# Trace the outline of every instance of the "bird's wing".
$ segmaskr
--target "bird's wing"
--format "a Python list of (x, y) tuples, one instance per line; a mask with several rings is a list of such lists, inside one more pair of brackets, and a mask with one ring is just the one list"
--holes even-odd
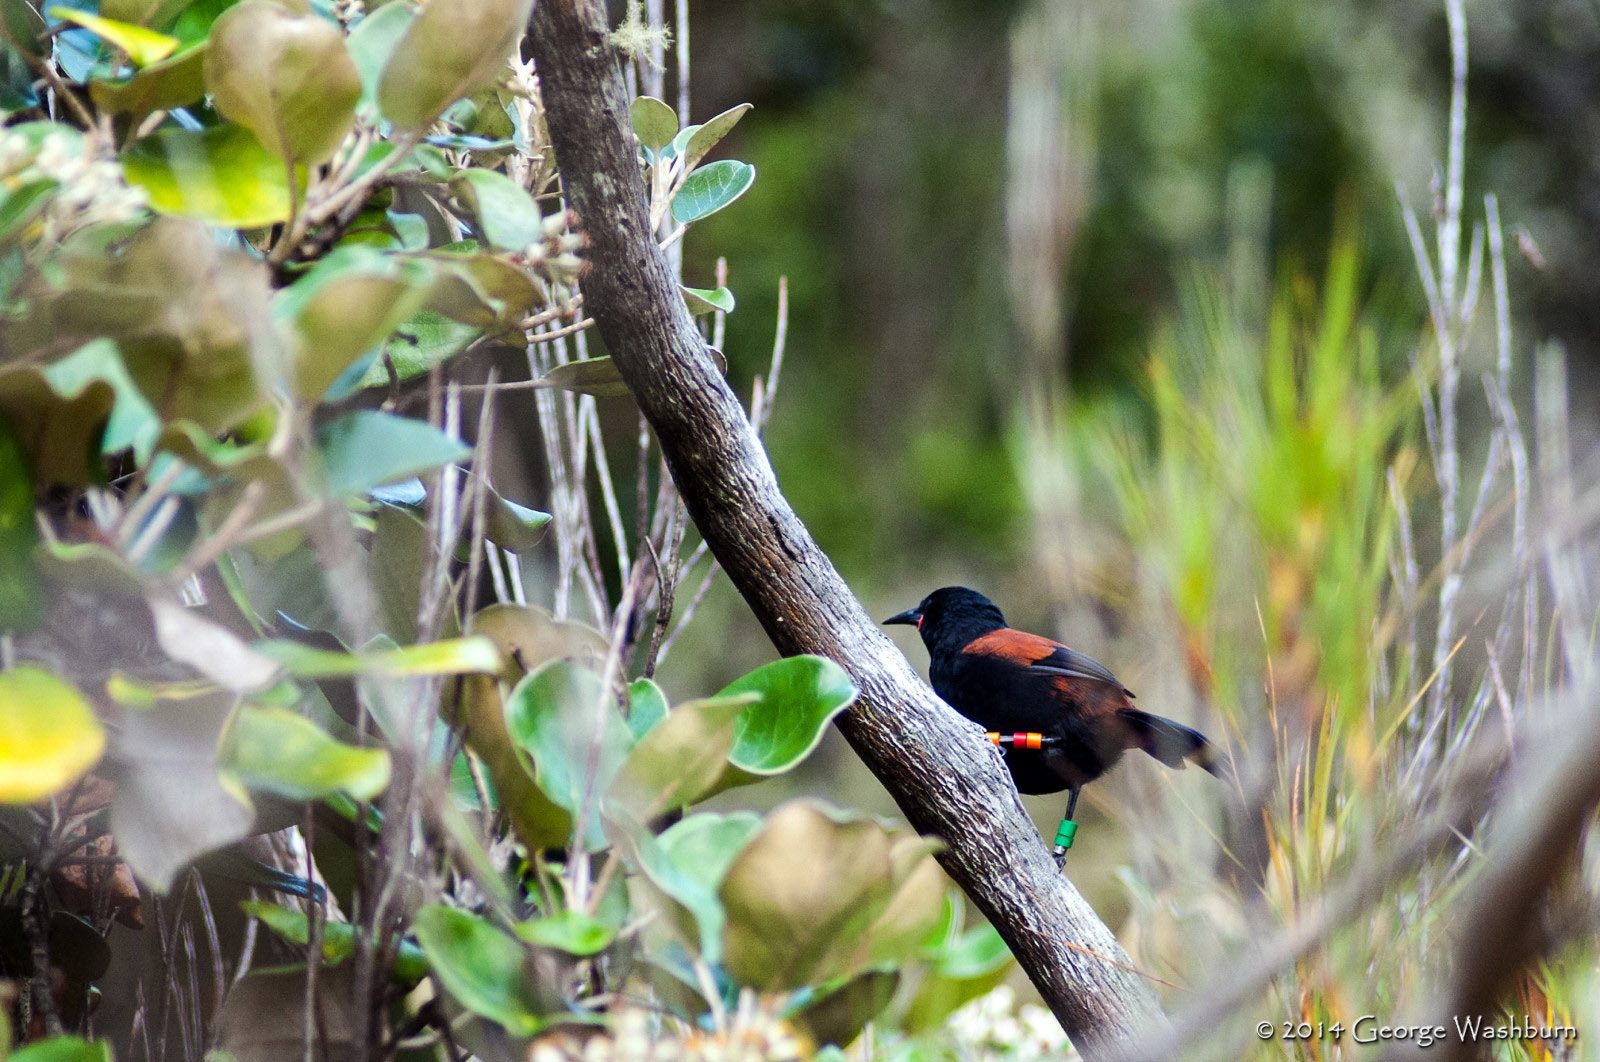
[(996, 657), (1025, 667), (1033, 673), (1080, 679), (1109, 685), (1131, 697), (1132, 695), (1103, 664), (1062, 644), (1041, 636), (1006, 628), (982, 636), (967, 645), (963, 651), (967, 655)]

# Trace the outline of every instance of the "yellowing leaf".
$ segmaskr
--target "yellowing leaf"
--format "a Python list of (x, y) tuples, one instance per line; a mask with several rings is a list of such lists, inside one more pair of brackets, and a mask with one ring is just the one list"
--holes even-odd
[(125, 53), (133, 64), (141, 68), (161, 61), (173, 53), (180, 43), (178, 39), (143, 27), (106, 18), (84, 11), (53, 5), (45, 11), (47, 15), (77, 24), (95, 34)]
[(86, 700), (75, 688), (40, 668), (25, 665), (0, 673), (0, 803), (29, 804), (48, 797), (79, 779), (101, 758), (107, 737)]

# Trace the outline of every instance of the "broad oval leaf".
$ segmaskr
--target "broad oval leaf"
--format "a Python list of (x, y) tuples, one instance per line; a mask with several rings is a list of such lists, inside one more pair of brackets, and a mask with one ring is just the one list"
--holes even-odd
[(338, 742), (307, 718), (285, 708), (242, 708), (229, 728), (226, 767), (246, 785), (295, 800), (320, 799), (340, 791), (357, 800), (371, 800), (387, 786), (390, 775), (389, 752), (379, 748), (362, 748)]
[(0, 804), (31, 804), (52, 795), (81, 778), (102, 757), (107, 737), (86, 699), (72, 686), (39, 667), (22, 665), (0, 673)]
[(679, 120), (675, 111), (665, 102), (650, 96), (640, 96), (630, 104), (630, 116), (632, 127), (643, 146), (654, 154), (673, 141), (679, 130)]
[(734, 767), (754, 775), (770, 775), (789, 770), (816, 747), (827, 724), (856, 698), (858, 691), (840, 666), (822, 657), (803, 655), (782, 659), (752, 671), (720, 691), (718, 698), (754, 693), (762, 698), (742, 713), (735, 729), (735, 743), (729, 758)]
[(685, 172), (693, 171), (699, 163), (727, 134), (752, 107), (750, 103), (743, 103), (717, 115), (702, 125), (695, 128), (683, 150)]
[(90, 96), (99, 108), (113, 113), (128, 114), (136, 124), (157, 110), (168, 110), (192, 103), (205, 95), (204, 70), (205, 46), (186, 48), (159, 62), (146, 67), (125, 80), (92, 79), (89, 85)]
[(425, 261), (385, 255), (362, 248), (347, 248), (333, 252), (272, 299), (274, 316), (291, 324), (297, 341), (292, 376), (297, 396), (311, 402), (322, 396), (356, 360), (385, 341), (401, 323), (418, 311), (428, 296), (434, 275)]
[(640, 678), (629, 684), (627, 722), (636, 739), (643, 737), (668, 714), (668, 702), (659, 685), (649, 678)]
[[(306, 912), (263, 901), (242, 901), (239, 906), (246, 914), (259, 919), (284, 940), (303, 946), (310, 941), (310, 926)], [(346, 922), (326, 921), (323, 926), (323, 959), (330, 966), (338, 965), (355, 952), (354, 926)], [(428, 974), (427, 960), (418, 946), (409, 940), (401, 940), (398, 946), (393, 972), (395, 979), (407, 985), (415, 984)]]
[(735, 307), (735, 299), (729, 288), (723, 286), (713, 290), (681, 286), (680, 290), (692, 314), (697, 315), (718, 311), (725, 313), (732, 313)]
[(552, 518), (551, 514), (524, 506), (505, 498), (491, 487), (484, 531), (487, 538), (501, 548), (514, 553), (529, 550), (541, 540)]
[(376, 106), (382, 74), (394, 51), (416, 17), (416, 8), (408, 3), (389, 3), (371, 11), (351, 31), (347, 40), (347, 46), (355, 64), (362, 87), (362, 103)]
[(456, 101), (493, 83), (523, 32), (534, 0), (454, 0), (446, 4), (424, 4), (391, 52), (379, 81), (378, 100), (382, 114), (404, 130), (428, 126)]
[(416, 913), (413, 929), (436, 977), (450, 994), (468, 1010), (499, 1023), (516, 1036), (528, 1036), (543, 1028), (528, 982), (529, 972), (525, 969), (527, 953), (521, 942), (491, 924), (463, 910), (443, 905), (429, 905)]
[(941, 915), (944, 898), (942, 880), (928, 882), (938, 873), (928, 856), (929, 841), (901, 832), (892, 833), (874, 821), (841, 816), (813, 802), (797, 801), (779, 807), (735, 858), (718, 890), (727, 916), (724, 964), (734, 979), (762, 991), (783, 990), (853, 974), (887, 959), (900, 959), (915, 951)]
[(423, 309), (397, 327), (386, 342), (383, 351), (385, 357), (375, 361), (360, 382), (362, 388), (389, 386), (391, 382), (389, 366), (393, 365), (395, 382), (401, 382), (423, 374), (462, 352), (481, 335), (483, 327), (457, 321), (432, 309)]
[(76, 388), (56, 388), (48, 372), (37, 367), (18, 365), (0, 371), (0, 415), (22, 446), (34, 478), (44, 484), (87, 485), (103, 481), (102, 440), (115, 400), (115, 390), (108, 381), (97, 379), (80, 381)]
[(846, 1048), (860, 1036), (866, 1024), (887, 1007), (899, 985), (899, 972), (892, 970), (870, 970), (811, 1000), (787, 1019), (804, 1031), (812, 1043)]
[(701, 219), (722, 209), (740, 197), (752, 185), (756, 175), (755, 166), (735, 160), (721, 160), (694, 171), (684, 180), (672, 202), (671, 212), (677, 223), (684, 224)]
[(519, 938), (532, 945), (557, 949), (578, 956), (588, 956), (596, 954), (608, 947), (616, 935), (612, 928), (582, 912), (565, 910), (551, 916), (533, 919), (519, 923), (514, 927)]
[(425, 422), (373, 410), (359, 410), (326, 424), (317, 434), (329, 495), (336, 497), (346, 497), (466, 458), (471, 448)]
[(317, 164), (333, 154), (349, 131), (361, 89), (359, 75), (337, 24), (314, 14), (292, 14), (273, 0), (244, 0), (224, 13), (212, 28), (204, 62), (205, 85), (218, 112), (250, 129), (262, 144), (285, 160)]
[(497, 249), (520, 252), (541, 238), (542, 215), (535, 201), (524, 187), (501, 173), (479, 168), (471, 168), (457, 175), (450, 183), (451, 191), (470, 211), (482, 241)]
[(196, 131), (170, 128), (141, 139), (121, 156), (127, 183), (146, 189), (152, 209), (162, 213), (188, 217), (227, 228), (259, 228), (287, 220), (290, 208), (288, 177), (283, 161), (261, 145), (249, 129), (237, 124), (225, 124)]
[(733, 745), (735, 725), (744, 707), (758, 698), (754, 693), (738, 697), (713, 698), (681, 704), (652, 728), (628, 754), (610, 789), (610, 805), (636, 822), (644, 822), (665, 811), (691, 803), (710, 790), (724, 772), (727, 757)]
[(553, 660), (530, 673), (513, 688), (504, 707), (510, 736), (533, 762), (539, 787), (559, 806), (576, 815), (587, 800), (591, 806), (589, 834), (584, 843), (597, 847), (605, 843), (598, 806), (631, 746), (633, 737), (619, 714), (613, 697), (603, 689), (599, 674), (565, 660)]
[(682, 909), (673, 913), (688, 941), (697, 944), (702, 958), (713, 964), (721, 962), (725, 914), (716, 892), (730, 864), (751, 836), (761, 827), (761, 818), (750, 811), (728, 814), (698, 813), (686, 817), (657, 838), (643, 831), (631, 837), (638, 865), (651, 884)]

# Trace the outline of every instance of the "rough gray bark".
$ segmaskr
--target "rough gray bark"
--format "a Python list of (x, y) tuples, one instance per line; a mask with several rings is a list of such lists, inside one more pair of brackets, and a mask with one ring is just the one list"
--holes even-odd
[(601, 5), (590, 0), (541, 0), (533, 17), (530, 38), (566, 196), (589, 238), (584, 304), (659, 440), (679, 490), (698, 528), (780, 653), (816, 653), (840, 662), (861, 690), (861, 699), (838, 720), (843, 734), (896, 800), (914, 827), (948, 842), (942, 865), (997, 928), (1075, 1043), (1086, 1056), (1105, 1056), (1163, 1021), (1157, 1002), (1105, 925), (1056, 867), (991, 747), (928, 688), (865, 612), (782, 495), (766, 456), (738, 400), (708, 356), (666, 260), (648, 231), (645, 191), (622, 78)]

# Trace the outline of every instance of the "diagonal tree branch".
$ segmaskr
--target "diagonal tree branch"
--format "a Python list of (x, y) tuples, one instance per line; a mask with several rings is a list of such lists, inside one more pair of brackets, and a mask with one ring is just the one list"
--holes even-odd
[(839, 719), (840, 729), (917, 828), (949, 843), (941, 863), (1001, 933), (1074, 1042), (1087, 1056), (1103, 1056), (1164, 1020), (1152, 993), (1133, 971), (1114, 937), (1067, 879), (1059, 874), (1002, 768), (998, 754), (926, 686), (862, 608), (787, 502), (740, 404), (708, 356), (666, 261), (649, 230), (644, 186), (624, 88), (601, 4), (592, 0), (541, 0), (532, 19), (530, 39), (567, 201), (581, 219), (590, 242), (583, 285), (586, 308), (660, 442), (679, 490), (698, 528), (780, 653), (817, 653), (839, 661), (862, 691), (861, 700)]

